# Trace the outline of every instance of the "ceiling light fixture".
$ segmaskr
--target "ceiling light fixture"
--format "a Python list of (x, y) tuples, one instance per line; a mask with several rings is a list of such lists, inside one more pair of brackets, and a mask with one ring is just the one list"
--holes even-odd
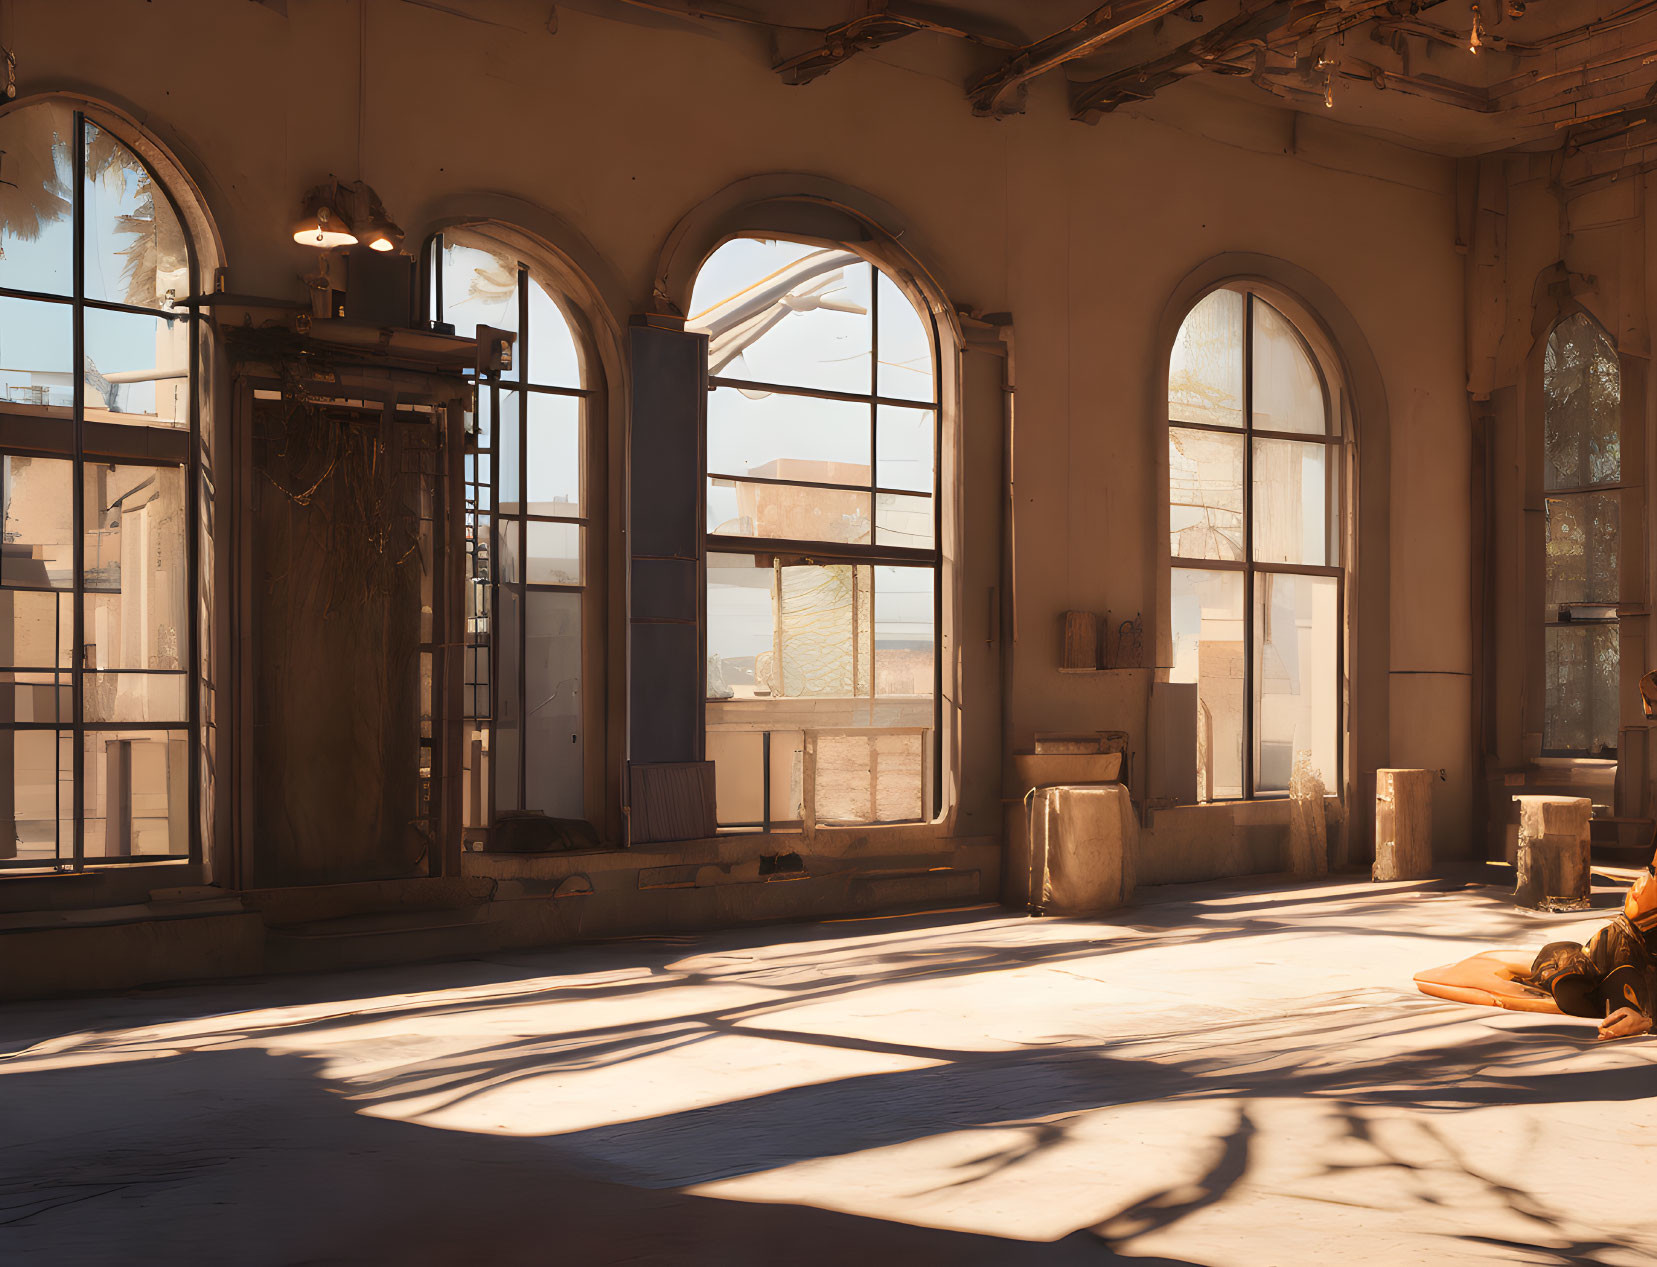
[(1472, 24), (1468, 48), (1469, 53), (1476, 55), (1484, 42), (1484, 32), (1482, 19), (1478, 5), (1474, 4), (1471, 9), (1472, 15)]
[(357, 244), (358, 238), (352, 230), (351, 222), (341, 209), (343, 190), (335, 184), (317, 186), (306, 195), (301, 216), (293, 223), (292, 238), (296, 243), (325, 251)]

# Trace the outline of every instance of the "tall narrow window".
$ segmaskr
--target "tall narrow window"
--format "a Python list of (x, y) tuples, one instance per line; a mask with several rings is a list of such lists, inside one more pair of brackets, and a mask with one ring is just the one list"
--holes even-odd
[(0, 512), (0, 866), (79, 868), (87, 864), (191, 857), (195, 850), (193, 734), (198, 706), (191, 666), (198, 662), (194, 576), (197, 323), (181, 302), (192, 293), (193, 253), (172, 194), (136, 154), (91, 118), (66, 106), (42, 102), (0, 117)]
[(1601, 327), (1580, 311), (1556, 324), (1545, 348), (1543, 376), (1544, 416), (1543, 430), (1545, 662), (1544, 752), (1553, 755), (1615, 756), (1619, 723), (1619, 528), (1621, 465), (1620, 442), (1620, 366), (1615, 347)]
[(464, 709), (468, 728), (463, 758), (465, 789), (464, 823), (470, 839), (482, 839), (502, 812), (526, 809), (564, 818), (584, 818), (584, 608), (588, 590), (585, 416), (590, 396), (570, 322), (546, 286), (516, 254), (480, 230), (449, 230), (431, 241), (429, 263), (431, 311), (466, 337), (483, 325), (518, 333), (512, 369), (496, 382), (479, 384), (477, 413), (465, 463), (469, 606)]
[(1297, 760), (1333, 789), (1339, 787), (1342, 744), (1342, 645), (1344, 582), (1341, 555), (1343, 439), (1328, 385), (1310, 346), (1287, 317), (1263, 297), (1243, 288), (1225, 288), (1207, 294), (1188, 314), (1176, 338), (1169, 366), (1169, 502), (1172, 681), (1198, 684), (1198, 794), (1201, 801), (1285, 794)]
[(891, 277), (855, 253), (836, 247), (738, 237), (708, 258), (696, 282), (690, 326), (710, 335), (710, 380), (707, 432), (707, 755), (715, 763), (720, 824), (726, 828), (768, 829), (802, 822), (860, 824), (918, 821), (937, 812), (939, 759), (938, 340), (933, 321)]

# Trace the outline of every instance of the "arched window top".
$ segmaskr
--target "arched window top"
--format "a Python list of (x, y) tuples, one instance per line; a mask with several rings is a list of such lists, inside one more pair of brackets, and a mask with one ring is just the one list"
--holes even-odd
[(1580, 310), (1563, 318), (1550, 332), (1544, 356), (1544, 488), (1551, 490), (1617, 483), (1621, 477), (1620, 432), (1620, 365), (1614, 344), (1600, 325)]
[(1338, 418), (1330, 407), (1323, 376), (1303, 336), (1293, 322), (1264, 297), (1241, 288), (1223, 288), (1210, 292), (1191, 309), (1181, 326), (1169, 360), (1169, 417), (1171, 422), (1297, 434), (1323, 435), (1338, 429)]
[(431, 270), (438, 292), (432, 299), (441, 319), (453, 324), (457, 335), (471, 338), (480, 324), (520, 335), (512, 376), (530, 384), (574, 389), (584, 387), (582, 364), (570, 318), (533, 267), (509, 246), (491, 237), (484, 227), (447, 228), (434, 242), (433, 250), (441, 248), (440, 266)]

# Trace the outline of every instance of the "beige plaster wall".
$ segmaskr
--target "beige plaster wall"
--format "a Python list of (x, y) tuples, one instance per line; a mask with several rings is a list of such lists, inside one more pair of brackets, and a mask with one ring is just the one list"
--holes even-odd
[[(764, 171), (813, 172), (861, 189), (899, 210), (913, 228), (904, 244), (931, 267), (956, 304), (1012, 313), (1016, 327), (1019, 635), (1008, 728), (1019, 747), (1038, 729), (1122, 727), (1143, 741), (1143, 694), (1057, 674), (1057, 614), (1068, 607), (1147, 616), (1146, 648), (1156, 646), (1151, 540), (1159, 499), (1152, 475), (1163, 424), (1152, 393), (1159, 313), (1182, 277), (1219, 252), (1246, 251), (1281, 258), (1319, 278), (1356, 319), (1385, 383), (1391, 442), (1390, 764), (1446, 770), (1434, 816), (1441, 856), (1465, 850), (1471, 793), (1468, 461), (1461, 256), (1456, 252), (1455, 173), (1449, 162), (1352, 134), (1325, 120), (1206, 103), (1196, 87), (1090, 127), (1067, 121), (1059, 81), (1036, 84), (1027, 115), (999, 123), (972, 118), (959, 85), (970, 69), (960, 48), (922, 36), (861, 57), (806, 88), (785, 87), (768, 69), (763, 42), (726, 27), (699, 34), (645, 28), (558, 8), (558, 32), (510, 30), (391, 0), (369, 0), (362, 172), (415, 240), (438, 205), (475, 192), (513, 195), (559, 216), (583, 242), (619, 322), (645, 307), (662, 243), (679, 217), (732, 181)], [(357, 177), (357, 6), (344, 0), (288, 0), (286, 16), (246, 0), (11, 0), (6, 41), (16, 51), (21, 91), (76, 88), (126, 107), (178, 152), (205, 190), (225, 242), (234, 290), (295, 297), (310, 259), (286, 237), (301, 192), (329, 174)], [(992, 719), (968, 718), (976, 742), (991, 742)]]

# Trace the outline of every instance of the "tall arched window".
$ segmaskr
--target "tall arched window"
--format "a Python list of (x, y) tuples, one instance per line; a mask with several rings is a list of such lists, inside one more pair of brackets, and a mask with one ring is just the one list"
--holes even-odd
[(479, 384), (476, 422), (465, 463), (469, 604), (464, 708), (469, 732), (464, 749), (464, 823), (469, 839), (481, 840), (504, 811), (527, 810), (570, 819), (588, 818), (584, 761), (588, 596), (587, 408), (593, 393), (584, 379), (584, 359), (555, 289), (513, 248), (481, 227), (447, 229), (429, 243), (429, 311), (460, 335), (471, 336), (481, 324), (517, 333), (512, 369), (495, 382)]
[(697, 277), (688, 325), (710, 338), (706, 457), (707, 589), (707, 757), (715, 763), (720, 825), (729, 828), (768, 829), (802, 823), (857, 824), (919, 821), (937, 812), (940, 731), (937, 641), (939, 588), (938, 337), (931, 317), (892, 277), (860, 255), (837, 246), (739, 236), (713, 251)]
[(192, 666), (200, 663), (196, 568), (198, 320), (182, 303), (195, 291), (196, 256), (176, 191), (103, 123), (68, 104), (41, 100), (0, 115), (0, 507), (0, 866), (78, 869), (88, 864), (199, 857), (195, 734), (200, 706)]
[(1616, 349), (1604, 330), (1587, 314), (1576, 311), (1555, 325), (1545, 347), (1543, 373), (1543, 431), (1545, 662), (1544, 752), (1550, 755), (1616, 755), (1619, 723), (1619, 515), (1621, 395), (1620, 366)]
[(1207, 801), (1285, 794), (1298, 761), (1334, 789), (1340, 787), (1343, 737), (1343, 621), (1345, 582), (1342, 561), (1344, 446), (1339, 404), (1320, 359), (1281, 308), (1245, 285), (1210, 292), (1185, 316), (1170, 357), (1168, 415), (1171, 681), (1197, 684), (1198, 798)]

